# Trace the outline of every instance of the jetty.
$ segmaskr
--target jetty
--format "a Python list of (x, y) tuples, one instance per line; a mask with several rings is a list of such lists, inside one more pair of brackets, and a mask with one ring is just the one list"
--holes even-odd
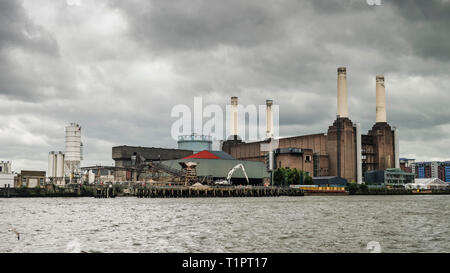
[(288, 196), (304, 196), (304, 191), (301, 189), (274, 187), (252, 186), (243, 187), (239, 186), (222, 186), (224, 187), (216, 186), (195, 187), (181, 186), (172, 186), (168, 187), (162, 186), (157, 187), (148, 187), (136, 188), (133, 195), (139, 198), (177, 198), (200, 197), (265, 197)]

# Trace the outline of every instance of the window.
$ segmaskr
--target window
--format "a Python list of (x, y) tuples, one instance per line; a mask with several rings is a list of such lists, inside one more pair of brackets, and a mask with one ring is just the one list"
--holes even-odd
[(306, 155), (305, 158), (305, 162), (311, 162), (311, 156), (310, 155)]

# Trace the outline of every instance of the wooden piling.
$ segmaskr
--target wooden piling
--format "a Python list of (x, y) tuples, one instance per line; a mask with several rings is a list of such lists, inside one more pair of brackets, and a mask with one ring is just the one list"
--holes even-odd
[[(205, 188), (194, 188), (183, 186), (172, 186), (168, 187), (156, 186), (151, 187), (145, 187), (137, 188), (131, 191), (136, 197), (141, 198), (147, 197), (152, 198), (172, 198), (201, 197), (260, 197), (293, 196), (303, 196), (304, 194), (303, 190), (299, 189), (286, 188), (270, 187), (213, 187)], [(107, 187), (97, 188), (96, 198), (106, 198), (112, 194)]]

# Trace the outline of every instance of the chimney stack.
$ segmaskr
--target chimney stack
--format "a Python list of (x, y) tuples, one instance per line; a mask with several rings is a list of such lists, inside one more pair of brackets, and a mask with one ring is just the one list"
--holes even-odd
[(273, 101), (271, 100), (266, 100), (266, 137), (268, 138), (272, 138), (273, 136), (273, 116), (272, 109)]
[(385, 83), (384, 76), (376, 76), (376, 123), (385, 122), (387, 122), (386, 113), (386, 106), (385, 87)]
[(236, 97), (231, 97), (231, 135), (233, 136), (237, 136), (238, 134), (238, 106), (238, 98)]
[(348, 117), (348, 102), (347, 87), (346, 68), (344, 67), (340, 67), (337, 69), (338, 75), (338, 81), (337, 85), (338, 85), (337, 107), (337, 115), (342, 118), (344, 118)]

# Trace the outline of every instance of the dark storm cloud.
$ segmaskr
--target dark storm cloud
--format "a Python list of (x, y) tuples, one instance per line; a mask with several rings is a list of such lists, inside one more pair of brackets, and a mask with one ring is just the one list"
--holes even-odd
[(399, 15), (403, 17), (407, 22), (406, 26), (407, 30), (404, 34), (406, 35), (412, 46), (415, 54), (427, 58), (431, 58), (442, 61), (450, 61), (450, 39), (448, 34), (450, 27), (450, 2), (445, 0), (432, 0), (428, 1), (412, 0), (398, 0), (391, 3), (397, 10)]
[[(0, 95), (5, 95), (9, 98), (30, 101), (41, 100), (55, 95), (57, 89), (65, 86), (64, 80), (64, 76), (58, 68), (59, 64), (59, 51), (57, 43), (53, 35), (30, 20), (20, 1), (0, 1)], [(59, 79), (54, 79), (56, 75)]]
[(133, 34), (141, 41), (158, 51), (197, 50), (207, 50), (221, 45), (252, 46), (278, 39), (285, 35), (284, 29), (279, 24), (276, 2), (264, 1), (241, 1), (237, 0), (227, 1), (214, 0), (210, 1), (166, 1), (162, 0), (145, 2), (139, 1), (126, 2), (122, 1), (115, 1), (115, 3), (126, 11), (133, 28)]
[(32, 22), (27, 15), (20, 3), (20, 1), (14, 1), (2, 0), (0, 3), (0, 25), (2, 26), (0, 29), (0, 49), (3, 51), (13, 47), (17, 47), (46, 54), (53, 55), (58, 54), (58, 49), (54, 37), (43, 29)]
[[(334, 117), (336, 86), (336, 66), (348, 66), (349, 105), (352, 118), (361, 122), (364, 129), (368, 131), (374, 122), (375, 110), (375, 75), (384, 74), (387, 80), (388, 113), (391, 123), (404, 126), (407, 134), (423, 134), (423, 127), (431, 129), (441, 125), (450, 114), (447, 98), (440, 100), (431, 94), (424, 99), (423, 88), (438, 88), (448, 86), (448, 81), (438, 87), (436, 76), (445, 78), (448, 73), (448, 45), (450, 38), (446, 35), (449, 21), (448, 2), (440, 1), (384, 1), (381, 7), (370, 6), (363, 0), (331, 1), (316, 0), (312, 1), (276, 1), (276, 11), (271, 11), (267, 3), (259, 1), (256, 5), (258, 12), (250, 14), (240, 13), (242, 2), (231, 2), (212, 11), (213, 17), (200, 12), (216, 2), (184, 2), (176, 6), (152, 2), (154, 11), (142, 9), (142, 5), (128, 4), (123, 3), (121, 7), (130, 19), (134, 37), (151, 51), (165, 49), (171, 53), (178, 73), (189, 76), (196, 82), (193, 86), (208, 86), (210, 90), (226, 90), (229, 95), (237, 95), (244, 100), (264, 96), (274, 98), (281, 106), (281, 124), (286, 130), (285, 135), (300, 134), (295, 128), (295, 123), (308, 131), (326, 130), (326, 126), (321, 130), (317, 124)], [(244, 17), (253, 22), (273, 22), (271, 27), (261, 24), (248, 25), (256, 31), (249, 31), (245, 27), (234, 27), (230, 33), (229, 22), (239, 22)], [(410, 86), (391, 82), (395, 79), (406, 82), (417, 76), (422, 80)], [(222, 47), (227, 49), (224, 57), (208, 53)], [(233, 15), (233, 21), (221, 21), (231, 10), (236, 11)], [(450, 133), (445, 130), (436, 130), (436, 136), (446, 137)], [(243, 33), (253, 33), (245, 40), (238, 39)], [(298, 101), (308, 101), (300, 107)], [(316, 94), (318, 97), (308, 97), (307, 94)], [(193, 93), (203, 93), (194, 88)], [(133, 13), (137, 6), (141, 11)], [(448, 95), (439, 92), (440, 97)], [(261, 27), (268, 32), (260, 31)], [(169, 20), (159, 20), (163, 17)]]

